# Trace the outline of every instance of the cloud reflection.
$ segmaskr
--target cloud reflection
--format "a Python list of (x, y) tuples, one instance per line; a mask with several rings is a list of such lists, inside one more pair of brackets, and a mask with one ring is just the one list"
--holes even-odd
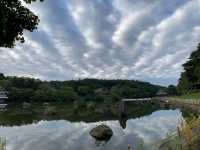
[[(165, 137), (166, 137), (167, 133), (171, 133), (175, 131), (178, 123), (182, 117), (182, 113), (178, 110), (160, 110), (162, 111), (157, 111), (148, 116), (140, 118), (127, 120), (127, 128), (123, 130), (120, 126), (119, 121), (108, 121), (91, 123), (79, 122), (75, 122), (75, 123), (63, 120), (55, 121), (41, 121), (35, 124), (21, 126), (7, 127), (0, 127), (0, 136), (6, 137), (7, 141), (7, 149), (10, 150), (45, 150), (43, 149), (52, 150), (80, 150), (78, 149), (87, 150), (99, 150), (103, 149), (108, 150), (116, 150), (127, 149), (128, 144), (135, 146), (143, 141), (147, 145), (151, 144)], [(97, 147), (93, 138), (89, 134), (90, 130), (97, 125), (101, 124), (101, 122), (111, 127), (114, 134), (110, 141)]]

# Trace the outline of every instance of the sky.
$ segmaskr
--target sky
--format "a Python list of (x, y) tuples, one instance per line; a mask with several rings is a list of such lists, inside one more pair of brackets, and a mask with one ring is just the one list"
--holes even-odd
[(0, 72), (10, 75), (25, 76), (38, 78), (42, 80), (67, 80), (83, 78), (118, 79), (129, 79), (140, 80), (162, 85), (177, 84), (181, 72), (183, 71), (182, 64), (186, 61), (190, 54), (197, 46), (200, 41), (200, 0), (105, 0), (46, 0), (43, 3), (37, 2), (27, 6), (40, 17), (40, 23), (37, 30), (32, 33), (26, 31), (25, 36), (26, 42), (23, 44), (17, 43), (14, 49), (0, 48)]

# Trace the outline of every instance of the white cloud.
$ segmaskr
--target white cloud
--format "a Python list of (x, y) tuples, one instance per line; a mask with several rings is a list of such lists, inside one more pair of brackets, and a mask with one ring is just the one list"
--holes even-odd
[(71, 0), (67, 1), (63, 0), (57, 1), (49, 0), (42, 3), (37, 2), (28, 7), (38, 14), (41, 20), (38, 30), (32, 33), (26, 33), (26, 43), (23, 45), (18, 43), (15, 49), (8, 49), (0, 48), (0, 72), (12, 75), (25, 75), (38, 77), (48, 80), (65, 80), (75, 78), (83, 78), (87, 77), (96, 78), (123, 78), (143, 80), (166, 85), (176, 82), (182, 70), (181, 65), (195, 48), (200, 40), (200, 23), (199, 19), (200, 13), (200, 0), (194, 0), (190, 1), (186, 0), (172, 0), (168, 1), (162, 0), (151, 2), (144, 0), (139, 1), (135, 0), (131, 1), (127, 0), (95, 0), (91, 1), (87, 0)]

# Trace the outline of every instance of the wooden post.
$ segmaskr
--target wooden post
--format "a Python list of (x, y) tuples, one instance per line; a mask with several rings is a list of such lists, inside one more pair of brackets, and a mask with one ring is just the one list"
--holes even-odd
[(121, 116), (125, 116), (123, 115), (127, 116), (127, 109), (126, 102), (122, 101), (120, 104), (120, 110)]

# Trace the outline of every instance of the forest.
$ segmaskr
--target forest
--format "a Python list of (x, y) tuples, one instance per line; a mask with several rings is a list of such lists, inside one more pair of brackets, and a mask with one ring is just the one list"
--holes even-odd
[(73, 80), (67, 81), (42, 81), (38, 79), (29, 78), (25, 77), (17, 77), (5, 76), (4, 74), (0, 74), (0, 86), (4, 89), (8, 91), (9, 101), (12, 102), (72, 102), (76, 100), (87, 101), (103, 102), (105, 101), (109, 102), (121, 100), (119, 99), (124, 98), (132, 98), (151, 97), (155, 96), (157, 92), (161, 89), (167, 89), (161, 86), (151, 84), (147, 82), (144, 82), (132, 80), (114, 80), (92, 79)]
[(192, 52), (190, 56), (185, 64), (183, 64), (184, 71), (183, 71), (179, 80), (179, 82), (177, 88), (179, 94), (187, 94), (189, 92), (199, 92), (200, 86), (200, 45), (199, 43), (196, 50)]

